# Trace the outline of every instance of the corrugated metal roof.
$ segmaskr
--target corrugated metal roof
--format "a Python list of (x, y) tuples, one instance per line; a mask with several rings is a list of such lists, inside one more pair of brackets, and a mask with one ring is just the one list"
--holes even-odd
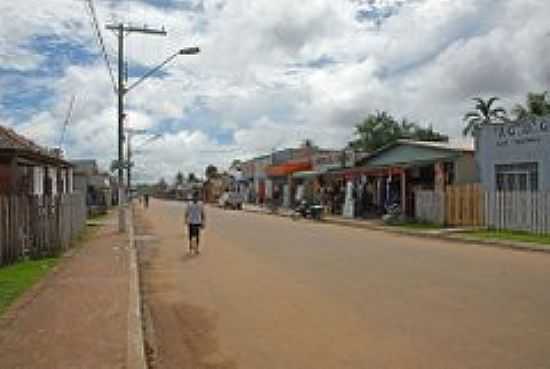
[(457, 139), (446, 142), (423, 141), (407, 140), (403, 139), (398, 141), (398, 143), (402, 143), (420, 146), (441, 149), (445, 150), (462, 151), (474, 151), (474, 144), (473, 140), (467, 139)]
[(64, 165), (70, 165), (70, 164), (46, 148), (36, 144), (32, 141), (17, 133), (12, 129), (0, 125), (0, 151), (14, 151), (21, 152), (22, 154), (36, 158), (41, 158), (46, 161)]
[(360, 164), (369, 167), (380, 167), (416, 164), (448, 159), (459, 156), (466, 152), (474, 152), (473, 144), (468, 143), (467, 141), (435, 142), (408, 140), (399, 140), (377, 151)]
[(0, 149), (31, 150), (29, 151), (42, 152), (47, 151), (47, 150), (37, 145), (30, 140), (18, 134), (14, 130), (1, 126), (0, 127)]

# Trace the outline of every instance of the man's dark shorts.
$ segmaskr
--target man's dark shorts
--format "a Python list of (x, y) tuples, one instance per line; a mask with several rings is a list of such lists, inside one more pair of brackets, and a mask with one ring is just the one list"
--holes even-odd
[(200, 235), (200, 231), (202, 227), (200, 224), (189, 224), (189, 228), (188, 230), (189, 236), (189, 240), (193, 239), (191, 238), (196, 238), (198, 242)]

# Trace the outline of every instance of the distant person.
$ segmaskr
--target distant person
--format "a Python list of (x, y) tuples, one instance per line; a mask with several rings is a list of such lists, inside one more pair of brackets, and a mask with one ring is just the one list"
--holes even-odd
[[(191, 203), (187, 207), (185, 213), (185, 220), (188, 227), (189, 245), (189, 253), (193, 253), (193, 251), (198, 254), (201, 252), (199, 250), (200, 232), (205, 226), (206, 219), (203, 204), (199, 202), (199, 198), (198, 194), (194, 194)], [(193, 245), (193, 239), (197, 240), (194, 247)]]
[(144, 197), (144, 202), (145, 208), (148, 208), (149, 206), (149, 194), (145, 194)]

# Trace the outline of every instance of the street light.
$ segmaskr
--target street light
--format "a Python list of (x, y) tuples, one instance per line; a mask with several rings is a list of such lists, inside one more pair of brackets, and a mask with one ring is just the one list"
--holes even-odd
[[(119, 50), (118, 87), (117, 91), (118, 95), (118, 112), (119, 134), (118, 136), (119, 144), (118, 180), (119, 184), (119, 231), (124, 232), (126, 228), (124, 210), (123, 206), (124, 202), (123, 195), (124, 197), (123, 185), (124, 179), (123, 168), (124, 170), (123, 161), (124, 120), (124, 99), (125, 95), (152, 75), (161, 69), (179, 55), (193, 55), (199, 53), (200, 49), (197, 47), (184, 48), (179, 50), (157, 66), (152, 69), (128, 87), (125, 88), (123, 74), (124, 76), (124, 43), (125, 25), (119, 24), (116, 28), (118, 32)], [(166, 31), (160, 31), (156, 33), (165, 35)], [(148, 30), (142, 32), (152, 33), (154, 31)]]
[[(116, 33), (118, 41), (118, 81), (115, 90), (117, 94), (118, 106), (118, 162), (115, 164), (118, 169), (119, 199), (118, 210), (119, 216), (119, 232), (125, 232), (125, 227), (124, 194), (124, 134), (124, 98), (127, 93), (141, 83), (151, 75), (170, 62), (176, 55), (189, 55), (198, 53), (200, 51), (197, 47), (183, 49), (179, 50), (158, 66), (152, 69), (127, 89), (125, 85), (125, 75), (126, 73), (124, 53), (124, 45), (125, 37), (132, 33), (166, 36), (167, 32), (164, 28), (160, 29), (155, 29), (144, 26), (140, 27), (119, 23), (117, 24), (108, 24), (106, 28)], [(96, 23), (96, 30), (99, 35), (99, 30)], [(103, 48), (103, 43), (100, 36), (101, 45)]]
[(129, 91), (133, 89), (144, 81), (152, 75), (163, 68), (167, 64), (180, 55), (195, 55), (201, 52), (199, 47), (190, 47), (188, 48), (184, 48), (179, 50), (170, 56), (165, 60), (157, 66), (153, 68), (145, 74), (139, 79), (124, 90), (124, 94), (128, 93)]
[(163, 134), (156, 134), (144, 129), (138, 129), (126, 128), (127, 136), (127, 188), (128, 194), (131, 194), (132, 186), (132, 165), (133, 167), (132, 156), (140, 150), (132, 149), (132, 139), (134, 135), (152, 135), (141, 144), (137, 147), (138, 149), (150, 143), (159, 139), (163, 138)]
[(179, 50), (179, 54), (182, 55), (194, 55), (200, 53), (200, 48), (198, 47), (188, 47), (190, 48), (186, 48)]

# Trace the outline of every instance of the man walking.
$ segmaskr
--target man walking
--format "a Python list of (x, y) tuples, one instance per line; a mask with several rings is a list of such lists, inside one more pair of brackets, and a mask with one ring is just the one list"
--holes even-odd
[[(188, 227), (189, 243), (189, 253), (193, 253), (194, 250), (199, 255), (199, 249), (200, 231), (205, 227), (205, 223), (206, 219), (203, 205), (199, 201), (199, 195), (194, 193), (192, 203), (187, 206), (185, 214), (185, 220)], [(193, 237), (196, 240), (194, 248), (193, 245)]]

